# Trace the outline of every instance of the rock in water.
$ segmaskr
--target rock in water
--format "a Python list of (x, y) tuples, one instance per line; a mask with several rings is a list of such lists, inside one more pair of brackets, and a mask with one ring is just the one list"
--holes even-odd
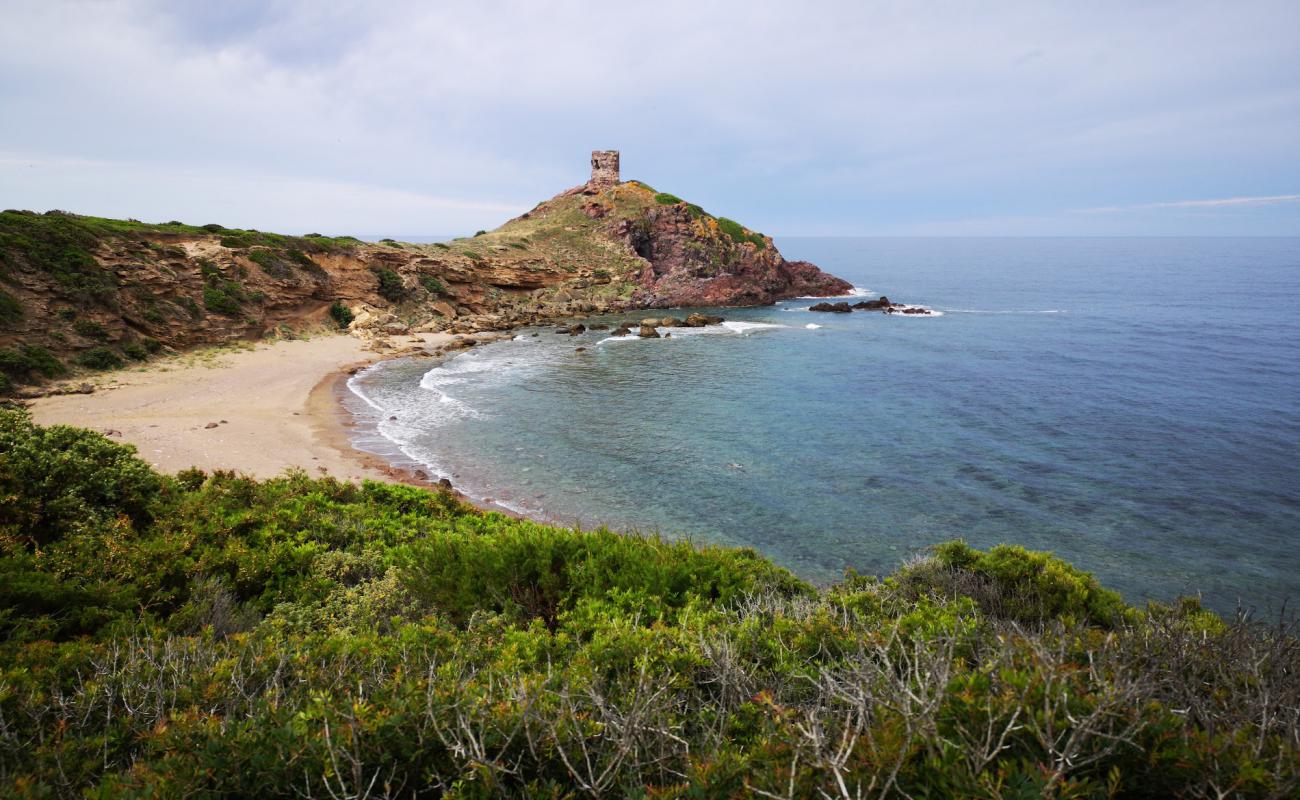
[(641, 324), (638, 335), (642, 338), (661, 338), (661, 336), (654, 325), (649, 325)]
[(836, 303), (822, 302), (814, 305), (809, 308), (810, 311), (820, 312), (843, 313), (851, 313), (853, 309), (847, 302), (838, 302)]

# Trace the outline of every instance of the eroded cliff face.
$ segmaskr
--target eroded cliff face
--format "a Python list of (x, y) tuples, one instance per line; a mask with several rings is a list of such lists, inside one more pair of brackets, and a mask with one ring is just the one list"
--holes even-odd
[(463, 332), (512, 327), (566, 317), (647, 307), (759, 305), (794, 296), (844, 294), (851, 286), (807, 263), (785, 261), (769, 238), (634, 181), (617, 184), (590, 184), (565, 192), (489, 233), (439, 244), (365, 243), (350, 237), (294, 236), (177, 223), (149, 224), (65, 214), (7, 211), (0, 213), (0, 390), (76, 368), (100, 369), (145, 359), (152, 353), (346, 323), (357, 335), (392, 334), (412, 329)]
[[(622, 282), (635, 287), (628, 297), (635, 305), (647, 307), (761, 305), (802, 295), (831, 296), (849, 293), (852, 285), (808, 263), (786, 261), (769, 238), (727, 219), (713, 216), (703, 209), (632, 180), (611, 188), (588, 184), (560, 195), (501, 228), (505, 231), (525, 220), (550, 221), (568, 228), (591, 228), (591, 236), (620, 243), (635, 263), (632, 269), (619, 276)], [(596, 224), (590, 226), (572, 218), (574, 207)]]

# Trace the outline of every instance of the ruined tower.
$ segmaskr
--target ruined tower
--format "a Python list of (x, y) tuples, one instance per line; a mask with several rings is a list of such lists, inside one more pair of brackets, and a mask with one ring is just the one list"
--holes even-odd
[(589, 184), (595, 186), (612, 186), (619, 183), (619, 152), (615, 149), (605, 151), (592, 151), (591, 164), (592, 169)]

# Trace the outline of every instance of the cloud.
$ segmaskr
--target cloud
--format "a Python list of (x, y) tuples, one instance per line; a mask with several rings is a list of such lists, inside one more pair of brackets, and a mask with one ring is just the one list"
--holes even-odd
[(1286, 195), (1256, 196), (1245, 196), (1211, 199), (1197, 199), (1139, 204), (1123, 206), (1108, 206), (1075, 210), (1079, 213), (1110, 213), (1145, 210), (1199, 208), (1230, 208), (1271, 205), (1300, 202), (1300, 194), (1288, 194)]
[[(212, 5), (139, 0), (94, 3), (10, 0), (0, 37), (0, 151), (31, 159), (79, 159), (116, 165), (111, 193), (93, 169), (69, 170), (51, 185), (0, 183), (0, 203), (80, 209), (94, 198), (108, 214), (145, 206), (196, 207), (225, 220), (252, 213), (260, 175), (284, 187), (314, 183), (353, 187), (376, 202), (365, 214), (437, 233), (491, 226), (488, 208), (541, 199), (584, 180), (587, 150), (621, 148), (625, 173), (772, 232), (908, 230), (953, 219), (1016, 219), (1051, 214), (1070, 224), (1069, 209), (1101, 207), (1115, 197), (1278, 195), (1300, 182), (1300, 57), (1292, 32), (1300, 27), (1300, 3), (1272, 0), (1233, 5), (1197, 0), (1175, 4), (1008, 2), (974, 5), (883, 0), (812, 0), (805, 4), (662, 1), (650, 13), (643, 5), (587, 2), (338, 2), (233, 0)], [(283, 205), (257, 205), (257, 228), (295, 225), (309, 209), (346, 229), (357, 207), (287, 199)], [(244, 193), (199, 198), (188, 183), (196, 175), (249, 181)], [(404, 209), (402, 197), (443, 197), (463, 207)]]

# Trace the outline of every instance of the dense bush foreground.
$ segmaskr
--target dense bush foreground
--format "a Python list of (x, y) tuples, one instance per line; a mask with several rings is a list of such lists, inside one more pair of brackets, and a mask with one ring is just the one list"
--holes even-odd
[(443, 494), (373, 482), (360, 487), (296, 474), (263, 483), (228, 474), (159, 476), (124, 447), (82, 430), (36, 427), (20, 412), (2, 411), (0, 429), (0, 796), (259, 797), (509, 796), (530, 797), (1296, 797), (1300, 782), (1300, 650), (1294, 628), (1218, 619), (1192, 602), (1137, 611), (1062, 561), (1009, 546), (982, 553), (953, 542), (883, 580), (855, 576), (819, 592), (753, 553), (538, 525), (478, 512)]

